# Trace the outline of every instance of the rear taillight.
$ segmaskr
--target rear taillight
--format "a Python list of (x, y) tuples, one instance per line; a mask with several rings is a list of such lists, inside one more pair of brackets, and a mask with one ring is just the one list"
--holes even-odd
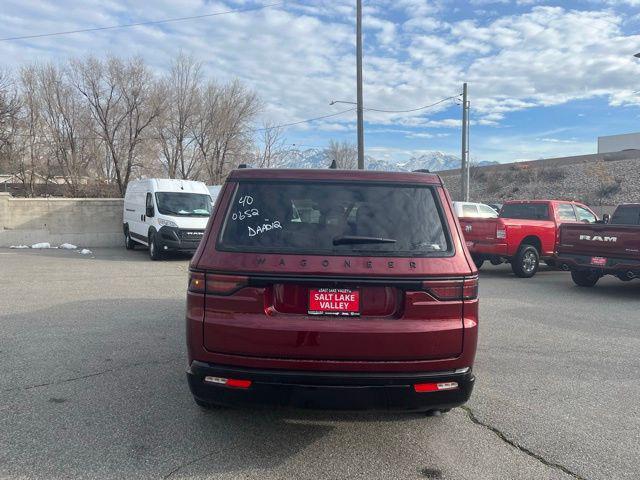
[(505, 239), (506, 237), (506, 229), (502, 228), (498, 228), (496, 231), (496, 238), (499, 239)]
[(203, 272), (189, 271), (189, 282), (188, 291), (195, 293), (204, 293), (218, 295), (228, 295), (247, 285), (248, 283), (248, 277), (211, 274), (206, 274)]
[(463, 279), (447, 280), (431, 280), (422, 282), (422, 287), (426, 291), (439, 300), (445, 301), (468, 300), (477, 298), (478, 290), (478, 277), (468, 277)]
[(463, 283), (463, 287), (462, 296), (463, 300), (471, 300), (477, 298), (478, 294), (478, 277), (476, 276), (474, 277), (469, 277), (464, 279)]
[(205, 274), (201, 272), (190, 271), (189, 276), (188, 291), (195, 293), (205, 293)]
[(210, 294), (227, 295), (232, 293), (248, 284), (248, 277), (242, 276), (234, 276), (211, 274), (206, 274), (206, 293)]

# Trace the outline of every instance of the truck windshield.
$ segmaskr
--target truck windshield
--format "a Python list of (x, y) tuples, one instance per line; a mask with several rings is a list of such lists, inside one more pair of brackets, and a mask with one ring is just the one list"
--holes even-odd
[(331, 183), (316, 184), (303, 182), (242, 182), (238, 186), (233, 199), (228, 208), (225, 224), (217, 247), (222, 250), (273, 253), (400, 256), (442, 256), (451, 249), (448, 234), (434, 190), (429, 186)]
[(164, 215), (181, 216), (210, 216), (212, 208), (211, 196), (204, 194), (187, 193), (177, 192), (159, 192), (155, 194), (158, 212)]
[(632, 225), (640, 225), (640, 205), (620, 205), (615, 211), (612, 217), (610, 222), (611, 224)]
[(500, 218), (522, 219), (529, 220), (549, 220), (549, 212), (548, 205), (544, 203), (516, 203), (512, 204), (504, 204), (500, 213)]

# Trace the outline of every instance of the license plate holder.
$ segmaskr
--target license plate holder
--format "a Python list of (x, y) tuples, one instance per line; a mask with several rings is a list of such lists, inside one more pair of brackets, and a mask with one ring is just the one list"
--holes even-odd
[(607, 260), (605, 257), (591, 257), (590, 264), (596, 266), (602, 266), (600, 267), (606, 266)]
[(360, 316), (360, 292), (358, 289), (336, 288), (310, 288), (308, 298), (308, 315), (315, 315), (346, 316), (353, 317)]

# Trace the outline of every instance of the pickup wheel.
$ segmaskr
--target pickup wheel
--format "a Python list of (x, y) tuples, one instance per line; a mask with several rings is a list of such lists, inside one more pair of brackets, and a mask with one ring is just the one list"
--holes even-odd
[(527, 244), (521, 245), (511, 263), (512, 269), (515, 275), (521, 278), (530, 278), (535, 275), (539, 267), (539, 254), (537, 250), (534, 246)]
[(575, 284), (581, 287), (593, 287), (598, 281), (601, 277), (597, 273), (587, 270), (571, 270), (571, 277)]
[(473, 257), (473, 259), (474, 263), (478, 270), (480, 270), (484, 263), (484, 260), (476, 257)]

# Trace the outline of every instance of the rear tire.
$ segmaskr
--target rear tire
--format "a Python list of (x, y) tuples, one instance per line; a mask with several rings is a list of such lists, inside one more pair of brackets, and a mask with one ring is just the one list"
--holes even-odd
[(156, 240), (156, 234), (154, 231), (150, 231), (148, 239), (149, 247), (149, 255), (151, 260), (156, 261), (162, 259), (162, 254)]
[(212, 410), (216, 408), (213, 404), (204, 401), (194, 397), (194, 402), (201, 408), (205, 410)]
[(539, 254), (537, 250), (534, 246), (527, 244), (521, 245), (511, 263), (513, 273), (520, 278), (530, 278), (535, 275), (539, 267)]
[(135, 249), (135, 246), (136, 242), (132, 239), (130, 235), (129, 228), (127, 227), (125, 228), (124, 237), (124, 241), (126, 250), (131, 250)]
[(474, 256), (473, 260), (475, 265), (478, 270), (480, 270), (484, 263), (484, 261), (483, 259), (475, 258)]
[(572, 279), (577, 286), (584, 287), (594, 287), (595, 285), (601, 277), (596, 273), (586, 270), (572, 270), (571, 273)]

